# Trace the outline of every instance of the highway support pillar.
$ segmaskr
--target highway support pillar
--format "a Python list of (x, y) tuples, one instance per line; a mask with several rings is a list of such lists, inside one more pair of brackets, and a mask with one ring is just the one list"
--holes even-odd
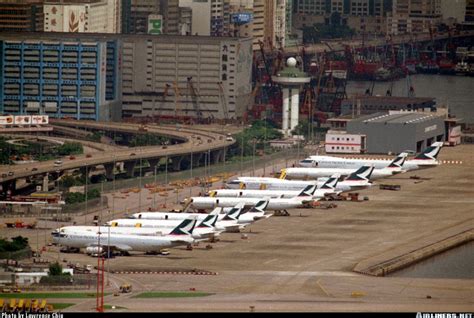
[(212, 164), (215, 164), (219, 162), (223, 161), (224, 156), (224, 152), (223, 149), (219, 149), (221, 150), (216, 150), (211, 152), (211, 159)]
[(104, 163), (105, 175), (106, 177), (108, 181), (109, 181), (113, 180), (114, 176), (114, 164), (112, 163), (106, 163), (105, 165)]
[(131, 178), (132, 177), (134, 176), (134, 170), (136, 165), (136, 161), (127, 161), (125, 162), (124, 163), (124, 168), (126, 172), (127, 177)]
[(160, 162), (160, 158), (155, 158), (151, 159), (148, 159), (148, 161), (151, 171), (154, 172), (155, 170), (155, 169), (159, 163)]
[(42, 190), (43, 192), (47, 192), (49, 189), (49, 173), (45, 173), (43, 176)]
[(180, 171), (181, 169), (181, 163), (184, 157), (182, 156), (177, 156), (172, 158), (172, 167), (174, 171)]

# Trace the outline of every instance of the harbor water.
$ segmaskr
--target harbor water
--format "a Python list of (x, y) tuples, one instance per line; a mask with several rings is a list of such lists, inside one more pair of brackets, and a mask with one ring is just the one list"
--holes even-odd
[(434, 256), (401, 270), (397, 271), (390, 275), (394, 277), (432, 278), (468, 279), (474, 279), (474, 242), (472, 241), (468, 243)]
[[(392, 89), (392, 96), (399, 96), (406, 97), (410, 84), (414, 87), (416, 97), (432, 97), (436, 99), (436, 103), (438, 107), (448, 105), (450, 113), (460, 119), (460, 123), (474, 123), (474, 77), (449, 75), (438, 75), (416, 74), (409, 77), (390, 82), (375, 82), (373, 91), (373, 95), (378, 95), (385, 96), (387, 90)], [(346, 89), (348, 97), (357, 94), (364, 94), (367, 88), (371, 89), (373, 84), (371, 81), (348, 81)]]

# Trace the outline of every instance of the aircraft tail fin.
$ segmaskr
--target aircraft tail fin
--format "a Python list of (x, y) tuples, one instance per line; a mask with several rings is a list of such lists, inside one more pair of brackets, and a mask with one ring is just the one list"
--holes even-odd
[(405, 162), (408, 155), (408, 153), (404, 152), (403, 152), (393, 159), (387, 167), (390, 168), (402, 168)]
[(197, 221), (196, 217), (189, 217), (184, 220), (176, 227), (170, 232), (170, 235), (191, 235), (196, 225)]
[(357, 170), (349, 175), (345, 180), (352, 181), (356, 181), (369, 180), (372, 173), (374, 169), (374, 166), (366, 166), (368, 165), (360, 167), (358, 170)]
[(267, 198), (268, 199), (264, 199), (257, 202), (248, 212), (264, 212), (267, 207), (269, 203), (269, 199)]
[(340, 174), (335, 174), (326, 180), (326, 181), (321, 187), (321, 189), (335, 189), (337, 185), (339, 178), (340, 178)]
[(287, 175), (286, 169), (282, 169), (280, 175), (279, 179), (283, 180), (286, 179), (286, 175)]
[(308, 185), (297, 195), (300, 196), (313, 196), (314, 192), (316, 191), (317, 186), (315, 185)]
[(226, 214), (222, 220), (237, 220), (238, 218), (242, 213), (242, 211), (245, 205), (242, 201), (235, 206)]
[(415, 157), (414, 159), (423, 160), (436, 160), (438, 156), (443, 145), (443, 143), (441, 142), (435, 142), (432, 144)]
[(196, 227), (201, 228), (212, 228), (214, 227), (216, 223), (218, 218), (218, 214), (210, 214), (206, 216), (206, 218)]

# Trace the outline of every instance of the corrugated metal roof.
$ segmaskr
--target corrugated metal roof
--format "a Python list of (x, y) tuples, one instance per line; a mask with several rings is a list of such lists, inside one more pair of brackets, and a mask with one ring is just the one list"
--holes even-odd
[(434, 115), (426, 113), (415, 113), (412, 112), (408, 113), (396, 114), (378, 113), (362, 117), (352, 120), (355, 122), (372, 123), (376, 123), (399, 124), (414, 124), (418, 123), (432, 120), (438, 117)]

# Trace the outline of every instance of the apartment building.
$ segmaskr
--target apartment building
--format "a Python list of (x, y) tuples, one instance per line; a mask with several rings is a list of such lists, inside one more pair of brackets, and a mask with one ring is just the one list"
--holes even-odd
[(395, 35), (409, 33), (427, 33), (437, 24), (441, 21), (441, 0), (393, 0), (393, 6), (391, 14), (387, 17), (387, 24), (388, 32)]
[(0, 32), (29, 32), (42, 31), (44, 27), (43, 14), (43, 6), (38, 0), (34, 1), (28, 1), (20, 2), (13, 0), (2, 0), (0, 3)]

